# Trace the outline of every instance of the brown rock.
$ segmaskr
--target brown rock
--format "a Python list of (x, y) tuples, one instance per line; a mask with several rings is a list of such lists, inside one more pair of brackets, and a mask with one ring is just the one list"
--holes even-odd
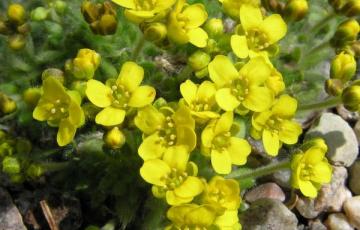
[(360, 229), (360, 196), (356, 196), (346, 200), (344, 204), (344, 210), (349, 221), (355, 228)]
[(245, 194), (245, 200), (251, 203), (261, 198), (267, 198), (274, 199), (278, 200), (282, 202), (285, 200), (285, 195), (281, 188), (276, 184), (274, 183), (265, 183), (254, 188)]
[(354, 229), (349, 223), (346, 217), (343, 213), (333, 213), (335, 214), (330, 214), (325, 222), (325, 223), (329, 230), (352, 230)]

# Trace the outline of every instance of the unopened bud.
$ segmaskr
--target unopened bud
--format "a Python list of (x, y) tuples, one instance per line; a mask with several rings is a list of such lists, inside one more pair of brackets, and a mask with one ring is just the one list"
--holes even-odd
[(350, 0), (343, 6), (345, 7), (342, 7), (341, 11), (344, 15), (348, 17), (352, 17), (356, 16), (360, 14), (360, 1), (358, 0)]
[(44, 169), (41, 165), (33, 164), (31, 164), (27, 169), (26, 171), (26, 175), (32, 179), (36, 179), (44, 174), (45, 170)]
[(96, 34), (106, 35), (113, 34), (116, 32), (117, 26), (117, 14), (111, 2), (107, 1), (106, 1), (102, 4), (89, 2), (85, 0), (82, 4), (81, 9), (84, 18), (90, 25), (91, 30)]
[(208, 20), (205, 25), (204, 28), (206, 32), (207, 32), (210, 37), (214, 37), (220, 35), (222, 35), (224, 32), (224, 28), (223, 21), (221, 19), (213, 18), (209, 20)]
[(201, 51), (197, 51), (191, 55), (188, 60), (189, 65), (190, 65), (193, 70), (198, 71), (202, 70), (202, 69), (207, 67), (211, 60), (211, 59), (210, 55), (205, 52)]
[(93, 78), (96, 70), (100, 64), (101, 58), (99, 54), (92, 50), (88, 49), (80, 49), (76, 57), (77, 58), (74, 58), (72, 62), (71, 71), (75, 78), (80, 79), (89, 79)]
[(86, 88), (86, 82), (84, 81), (73, 81), (71, 85), (71, 89), (77, 91), (83, 99), (85, 97), (86, 93), (85, 94)]
[(21, 172), (21, 166), (19, 160), (17, 158), (9, 156), (7, 156), (3, 159), (2, 164), (2, 170), (3, 172), (11, 175), (12, 174), (17, 174)]
[(26, 18), (26, 12), (23, 6), (19, 4), (12, 4), (8, 7), (7, 14), (10, 21), (15, 23), (18, 25), (20, 25), (24, 23)]
[(294, 21), (298, 21), (304, 18), (308, 12), (309, 7), (308, 6), (307, 0), (290, 0), (286, 5), (284, 11), (285, 17), (290, 20)]
[[(95, 23), (91, 24), (91, 27), (95, 33), (103, 35), (108, 35), (113, 34), (116, 32), (117, 26), (117, 21), (116, 16), (109, 14), (105, 14), (101, 16), (101, 18)], [(93, 27), (93, 25), (96, 25), (96, 27)], [(95, 32), (96, 31), (98, 32)]]
[(331, 63), (330, 73), (330, 77), (333, 79), (339, 79), (344, 83), (345, 83), (351, 79), (354, 75), (356, 71), (357, 66), (355, 58), (352, 55), (342, 52), (335, 57)]
[(283, 10), (285, 6), (285, 4), (284, 3), (279, 1), (280, 0), (263, 0), (262, 3), (263, 7), (269, 11), (280, 13), (284, 11)]
[(4, 94), (0, 93), (0, 112), (4, 113), (2, 114), (7, 114), (11, 113), (15, 111), (17, 107), (16, 104), (16, 102)]
[(345, 45), (347, 43), (356, 40), (358, 34), (360, 30), (360, 26), (358, 22), (354, 19), (349, 19), (339, 25), (331, 41), (332, 46), (337, 47), (341, 47)]
[(11, 33), (11, 30), (9, 29), (8, 22), (0, 19), (0, 34), (7, 35)]
[(23, 94), (23, 99), (27, 105), (33, 108), (36, 106), (41, 96), (41, 90), (40, 88), (32, 87), (34, 88), (29, 88), (24, 91)]
[(155, 22), (155, 23), (146, 24), (142, 29), (143, 29), (144, 36), (147, 40), (155, 43), (159, 43), (163, 41), (166, 38), (167, 34), (167, 30), (166, 26), (162, 23)]
[(112, 149), (118, 149), (122, 147), (125, 143), (126, 139), (125, 136), (118, 127), (114, 127), (104, 135), (104, 138), (103, 138), (106, 145), (108, 147)]
[(57, 0), (56, 2), (55, 0), (54, 7), (57, 13), (62, 14), (64, 13), (67, 8), (67, 3), (65, 1)]
[(308, 140), (305, 141), (301, 147), (301, 150), (305, 152), (306, 151), (310, 148), (315, 147), (322, 149), (325, 152), (327, 152), (328, 148), (324, 139), (319, 137), (315, 137), (317, 138), (312, 138)]
[(336, 12), (339, 12), (346, 2), (344, 1), (346, 0), (328, 0), (329, 3), (333, 8)]
[(23, 35), (19, 34), (17, 34), (10, 36), (8, 39), (8, 44), (11, 49), (15, 50), (19, 50), (25, 47), (26, 43), (26, 39)]
[(354, 84), (344, 89), (342, 95), (342, 101), (344, 105), (344, 107), (350, 111), (358, 111), (360, 107), (360, 82), (356, 82), (355, 80)]
[(49, 68), (45, 70), (44, 70), (42, 74), (42, 81), (43, 81), (49, 77), (52, 77), (56, 79), (62, 84), (64, 84), (65, 80), (64, 73), (59, 69), (53, 68)]
[(328, 94), (333, 96), (337, 96), (341, 95), (344, 86), (341, 80), (337, 79), (327, 79), (325, 82), (325, 90)]
[(34, 9), (31, 13), (31, 19), (34, 21), (41, 21), (45, 20), (48, 16), (49, 12), (49, 10), (43, 7), (38, 7)]

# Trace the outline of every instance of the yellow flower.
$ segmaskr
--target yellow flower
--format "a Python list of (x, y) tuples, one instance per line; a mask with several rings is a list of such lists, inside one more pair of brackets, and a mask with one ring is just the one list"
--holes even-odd
[(238, 19), (240, 14), (240, 7), (245, 4), (251, 5), (254, 6), (258, 6), (260, 5), (260, 1), (258, 0), (219, 0), (222, 4), (225, 12), (230, 16), (235, 19)]
[(231, 36), (231, 46), (234, 53), (240, 58), (252, 57), (260, 55), (267, 56), (269, 49), (271, 49), (274, 44), (284, 37), (287, 31), (287, 25), (279, 14), (274, 14), (269, 16), (264, 19), (263, 18), (260, 8), (249, 5), (242, 5), (240, 9), (240, 19), (242, 28), (241, 32), (244, 34), (236, 35)]
[(328, 148), (322, 148), (318, 146), (314, 145), (306, 150), (305, 152), (301, 152), (294, 155), (291, 162), (292, 176), (292, 186), (295, 188), (299, 188), (302, 193), (306, 196), (311, 198), (315, 198), (317, 196), (317, 192), (320, 188), (322, 184), (331, 182), (332, 171), (332, 167), (328, 162), (325, 156), (326, 150)]
[(75, 91), (67, 91), (59, 81), (52, 77), (47, 77), (43, 82), (43, 94), (33, 112), (34, 119), (41, 121), (47, 121), (49, 125), (55, 127), (59, 127), (57, 135), (57, 143), (61, 146), (66, 145), (72, 141), (75, 135), (77, 128), (81, 126), (84, 122), (84, 114), (80, 106), (81, 102), (81, 98), (79, 94)]
[(239, 185), (237, 181), (232, 179), (225, 179), (219, 176), (214, 176), (210, 181), (205, 188), (203, 198), (203, 203), (212, 205), (221, 208), (219, 209), (236, 210), (239, 208), (241, 200), (240, 193), (240, 189)]
[(231, 230), (241, 230), (241, 226), (239, 222), (238, 215), (238, 211), (236, 210), (225, 211), (223, 214), (219, 213), (215, 210), (213, 206), (206, 204), (201, 205), (190, 203), (192, 204), (185, 204), (171, 207), (167, 213), (167, 218), (173, 223), (165, 228), (167, 230), (192, 229), (208, 229)]
[(99, 81), (95, 80), (89, 80), (87, 83), (86, 94), (89, 100), (95, 105), (104, 109), (96, 115), (95, 122), (98, 124), (106, 126), (114, 126), (122, 123), (125, 117), (127, 111), (131, 108), (141, 108), (152, 103), (156, 93), (154, 88), (149, 86), (140, 86), (144, 76), (144, 71), (142, 67), (133, 62), (125, 62), (122, 67), (119, 75), (117, 79), (113, 79), (109, 81), (109, 85), (105, 85)]
[(269, 155), (273, 156), (277, 155), (282, 143), (289, 144), (293, 144), (297, 143), (299, 135), (302, 133), (302, 129), (300, 125), (296, 122), (292, 120), (295, 114), (297, 107), (297, 101), (293, 98), (287, 95), (282, 95), (274, 104), (271, 109), (263, 112), (258, 113), (254, 113), (252, 119), (252, 123), (251, 136), (257, 139), (262, 138), (263, 144), (266, 151)]
[(125, 8), (125, 15), (127, 19), (135, 23), (150, 22), (161, 19), (166, 16), (166, 12), (173, 6), (176, 0), (111, 0), (115, 3)]
[(72, 71), (71, 72), (75, 78), (80, 79), (90, 79), (94, 77), (95, 72), (98, 67), (100, 63), (101, 59), (100, 55), (94, 51), (90, 49), (80, 49), (77, 55), (73, 60), (68, 62), (67, 65), (68, 71)]
[(272, 71), (270, 77), (266, 80), (265, 85), (274, 92), (275, 95), (279, 95), (280, 93), (284, 91), (285, 87), (285, 84), (283, 80), (282, 74), (277, 70), (273, 66)]
[(136, 125), (146, 136), (143, 141), (138, 150), (140, 157), (145, 160), (160, 158), (168, 151), (174, 151), (171, 149), (180, 145), (187, 146), (189, 153), (195, 148), (196, 144), (195, 121), (191, 116), (190, 111), (187, 107), (180, 105), (178, 109), (174, 111), (169, 107), (163, 107), (158, 110), (152, 106), (147, 106), (139, 111), (134, 121)]
[(188, 80), (180, 85), (180, 92), (184, 98), (185, 104), (191, 109), (191, 114), (195, 117), (197, 121), (201, 122), (201, 123), (211, 119), (219, 117), (219, 113), (213, 111), (217, 109), (215, 98), (216, 89), (215, 85), (211, 82), (207, 81), (203, 81), (199, 86), (194, 83), (190, 80)]
[(233, 123), (233, 112), (226, 112), (218, 119), (211, 122), (207, 125), (203, 131), (201, 136), (202, 142), (202, 152), (206, 155), (210, 155), (211, 159), (212, 166), (217, 173), (222, 174), (227, 174), (231, 172), (231, 168), (232, 164), (238, 165), (242, 165), (246, 163), (247, 158), (251, 151), (251, 147), (247, 141), (243, 139), (232, 136), (230, 131)]
[(264, 58), (261, 57), (253, 58), (238, 71), (231, 62), (227, 56), (218, 55), (208, 66), (210, 78), (216, 85), (218, 89), (216, 93), (216, 102), (225, 111), (235, 111), (241, 114), (248, 112), (248, 110), (259, 112), (266, 110), (271, 106), (274, 96), (272, 91), (268, 88), (264, 86), (266, 81), (268, 80), (271, 74), (271, 68), (267, 63)]
[(167, 217), (172, 223), (172, 225), (166, 227), (165, 230), (192, 229), (211, 229), (215, 221), (217, 214), (211, 205), (185, 204), (184, 205), (174, 206), (170, 208), (167, 212)]
[(175, 146), (165, 153), (162, 159), (154, 159), (146, 161), (144, 163), (140, 170), (140, 174), (145, 181), (153, 185), (152, 191), (154, 196), (160, 198), (165, 197), (168, 204), (173, 205), (177, 205), (191, 202), (195, 196), (199, 195), (203, 191), (204, 187), (202, 180), (197, 177), (197, 166), (192, 162), (188, 162), (189, 158), (189, 153), (186, 146)]
[(206, 32), (200, 27), (207, 19), (208, 15), (203, 4), (198, 3), (198, 4), (189, 5), (185, 5), (186, 0), (178, 0), (175, 9), (169, 14), (168, 23), (168, 35), (169, 39), (179, 44), (185, 44), (189, 42), (194, 45), (202, 48), (207, 45), (208, 36)]

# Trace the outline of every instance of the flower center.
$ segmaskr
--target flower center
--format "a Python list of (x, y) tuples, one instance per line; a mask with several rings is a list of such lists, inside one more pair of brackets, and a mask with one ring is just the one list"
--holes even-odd
[(159, 135), (161, 140), (166, 143), (167, 146), (172, 146), (176, 144), (176, 140), (177, 138), (175, 124), (173, 120), (170, 116), (167, 116), (166, 119), (165, 125), (159, 129)]
[(169, 173), (163, 177), (162, 178), (162, 179), (165, 183), (164, 189), (167, 190), (173, 190), (181, 185), (185, 180), (188, 176), (189, 175), (185, 172), (183, 172), (175, 168), (172, 168), (170, 172), (171, 173)]
[(249, 92), (248, 87), (249, 89), (249, 82), (247, 78), (243, 77), (237, 79), (232, 82), (232, 86), (231, 91), (234, 96), (240, 101), (243, 101)]
[(212, 108), (211, 107), (206, 101), (195, 101), (193, 102), (189, 105), (189, 106), (191, 110), (197, 112), (208, 111)]
[(249, 49), (254, 50), (262, 50), (266, 48), (271, 45), (267, 42), (268, 40), (268, 38), (266, 34), (261, 31), (257, 29), (251, 29), (253, 30), (246, 31), (245, 34), (247, 38), (247, 41)]
[(267, 122), (265, 126), (265, 129), (270, 130), (274, 133), (276, 134), (280, 134), (279, 133), (281, 126), (282, 119), (277, 117), (270, 117), (270, 118)]
[(225, 199), (226, 195), (224, 191), (223, 191), (218, 188), (214, 188), (209, 194), (210, 199), (214, 201), (216, 203), (220, 203), (220, 204), (225, 202), (226, 201)]
[(69, 116), (69, 112), (68, 109), (69, 105), (68, 102), (65, 101), (60, 99), (56, 99), (54, 103), (51, 103), (51, 105), (49, 109), (49, 119), (47, 119), (51, 121), (55, 120), (59, 120), (63, 118), (65, 118)]
[(226, 149), (229, 146), (230, 142), (231, 133), (229, 132), (225, 132), (218, 135), (213, 139), (212, 144), (212, 148), (216, 149), (220, 151), (222, 151)]
[(144, 11), (153, 10), (155, 8), (157, 1), (158, 0), (137, 0), (135, 1), (136, 5), (136, 10), (146, 10)]
[(300, 168), (301, 168), (300, 175), (301, 180), (307, 181), (311, 180), (311, 176), (313, 175), (313, 166), (309, 164), (301, 163)]
[(131, 96), (129, 91), (125, 90), (125, 88), (121, 85), (115, 85), (115, 84), (111, 86), (112, 92), (113, 101), (112, 106), (117, 107), (115, 108), (127, 109), (128, 107), (128, 102)]

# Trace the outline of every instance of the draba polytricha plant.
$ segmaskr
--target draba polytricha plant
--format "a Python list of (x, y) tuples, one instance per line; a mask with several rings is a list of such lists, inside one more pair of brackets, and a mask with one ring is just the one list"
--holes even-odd
[[(334, 106), (341, 103), (350, 111), (360, 110), (360, 81), (352, 80), (356, 71), (356, 58), (360, 53), (360, 47), (357, 39), (360, 27), (356, 19), (360, 12), (360, 1), (350, 0), (309, 1), (303, 0), (221, 0), (217, 1), (169, 0), (141, 0), (83, 1), (39, 0), (14, 3), (5, 1), (0, 4), (3, 10), (0, 22), (1, 41), (0, 92), (0, 168), (12, 183), (32, 182), (45, 175), (49, 183), (58, 188), (83, 196), (97, 214), (89, 224), (101, 224), (111, 219), (108, 225), (149, 229), (242, 229), (238, 217), (247, 207), (242, 203), (241, 192), (254, 185), (257, 178), (285, 169), (291, 169), (291, 187), (306, 197), (315, 198), (322, 185), (331, 182), (332, 168), (326, 157), (327, 145), (321, 137), (303, 140), (303, 127), (296, 118), (306, 112)], [(330, 76), (326, 76), (322, 66), (330, 60)], [(329, 96), (320, 99), (323, 87)], [(262, 155), (254, 144), (263, 146)]]

